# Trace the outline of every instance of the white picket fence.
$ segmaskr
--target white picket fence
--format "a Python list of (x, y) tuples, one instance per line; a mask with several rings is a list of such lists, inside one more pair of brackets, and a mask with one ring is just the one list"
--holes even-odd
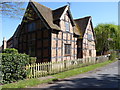
[(94, 64), (106, 61), (107, 59), (108, 61), (108, 56), (106, 55), (104, 56), (94, 57), (81, 59), (73, 60), (66, 60), (59, 62), (53, 62), (55, 63), (49, 62), (40, 63), (32, 64), (30, 66), (30, 64), (26, 66), (26, 69), (28, 73), (27, 78), (35, 78), (42, 77), (53, 74), (65, 71), (76, 68), (85, 66)]

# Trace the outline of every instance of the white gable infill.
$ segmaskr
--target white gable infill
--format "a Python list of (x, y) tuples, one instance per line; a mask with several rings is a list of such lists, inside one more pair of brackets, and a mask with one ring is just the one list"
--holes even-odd
[(89, 27), (90, 24), (92, 29), (93, 35), (94, 37), (94, 30), (93, 30), (91, 22), (92, 18), (90, 17), (86, 28), (84, 33), (83, 36), (83, 38), (86, 32)]
[(67, 11), (69, 6), (67, 6), (64, 11), (60, 18), (61, 21)]
[[(64, 17), (64, 15), (66, 14), (67, 10), (70, 15), (70, 19), (73, 26), (74, 26), (74, 24), (72, 16), (68, 5), (67, 5), (62, 15), (61, 15), (60, 19), (61, 21)], [(71, 18), (72, 18), (72, 19), (71, 20)]]

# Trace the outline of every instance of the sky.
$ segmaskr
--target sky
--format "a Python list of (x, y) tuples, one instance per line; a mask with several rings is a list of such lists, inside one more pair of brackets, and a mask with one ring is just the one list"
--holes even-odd
[[(94, 26), (95, 28), (98, 24), (103, 23), (107, 23), (116, 24), (117, 26), (118, 22), (118, 2), (71, 2), (70, 8), (71, 10), (72, 15), (74, 19), (81, 18), (88, 16), (92, 16), (93, 27)], [(0, 47), (2, 44), (3, 37), (4, 37), (8, 40), (14, 33), (19, 24), (20, 24), (21, 20), (21, 19), (14, 18), (10, 18), (2, 16), (2, 20), (1, 18), (0, 22), (2, 22), (2, 25), (0, 29), (2, 29), (2, 34), (0, 34)], [(54, 10), (55, 9), (63, 6), (67, 4), (67, 2), (38, 2), (41, 4)], [(27, 3), (24, 6), (26, 9)], [(21, 17), (22, 19), (22, 16)]]

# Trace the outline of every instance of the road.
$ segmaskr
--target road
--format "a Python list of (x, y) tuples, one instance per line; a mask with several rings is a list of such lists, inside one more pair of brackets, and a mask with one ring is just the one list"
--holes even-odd
[(117, 76), (119, 76), (118, 73), (119, 72), (118, 69), (118, 63), (120, 63), (120, 60), (103, 67), (102, 67), (92, 71), (90, 71), (86, 73), (75, 76), (74, 77), (66, 78), (63, 80), (58, 81), (51, 84), (44, 84), (36, 86), (35, 88), (118, 88), (120, 85), (118, 82), (119, 77)]

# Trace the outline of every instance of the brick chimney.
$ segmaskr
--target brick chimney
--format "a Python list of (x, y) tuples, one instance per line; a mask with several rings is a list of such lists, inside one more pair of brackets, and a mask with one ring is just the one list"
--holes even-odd
[(2, 50), (6, 49), (7, 47), (7, 42), (4, 36), (3, 38), (3, 45)]

